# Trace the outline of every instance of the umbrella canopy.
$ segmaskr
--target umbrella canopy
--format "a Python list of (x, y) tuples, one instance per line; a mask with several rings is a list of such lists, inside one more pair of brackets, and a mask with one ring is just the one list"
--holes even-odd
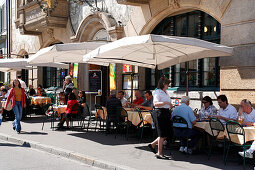
[(172, 36), (156, 35), (149, 34), (145, 35), (130, 37), (126, 37), (116, 41), (101, 46), (85, 55), (82, 60), (87, 63), (94, 63), (92, 62), (102, 63), (99, 65), (105, 65), (108, 63), (119, 63), (128, 64), (151, 68), (156, 68), (161, 69), (184, 62), (202, 58), (222, 56), (232, 56), (233, 48), (209, 42), (194, 38)]
[(28, 59), (28, 62), (32, 64), (33, 63), (37, 63), (54, 62), (58, 62), (77, 63), (82, 63), (83, 61), (83, 56), (92, 50), (93, 50), (102, 45), (106, 44), (106, 42), (99, 42), (94, 41), (95, 42), (70, 43), (64, 44), (56, 44), (52, 46), (44, 48), (40, 50), (35, 54)]
[(0, 68), (10, 68), (15, 70), (16, 69), (32, 69), (32, 66), (37, 66), (54, 67), (68, 69), (69, 69), (69, 65), (68, 64), (58, 63), (46, 63), (30, 64), (28, 63), (28, 59), (22, 59), (17, 58), (13, 59), (0, 59)]

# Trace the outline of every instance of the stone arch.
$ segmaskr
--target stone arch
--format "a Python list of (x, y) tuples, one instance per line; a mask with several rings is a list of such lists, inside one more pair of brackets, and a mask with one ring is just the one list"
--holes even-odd
[(214, 18), (220, 23), (221, 23), (222, 16), (224, 15), (225, 11), (231, 2), (231, 0), (222, 0), (224, 1), (219, 0), (211, 1), (212, 0), (207, 0), (203, 3), (199, 0), (195, 0), (188, 3), (186, 2), (178, 1), (178, 5), (176, 6), (171, 5), (171, 4), (166, 8), (157, 13), (148, 20), (141, 30), (139, 34), (142, 35), (151, 33), (151, 32), (155, 27), (157, 25), (166, 17), (168, 16), (175, 15), (187, 12), (194, 10), (199, 10), (204, 12), (210, 15)]
[[(79, 26), (76, 34), (72, 39), (73, 42), (81, 42), (88, 41), (92, 40), (93, 37), (99, 30), (104, 29), (107, 31), (110, 37), (110, 40), (114, 39), (118, 39), (118, 31), (115, 30), (121, 30), (120, 32), (122, 33), (123, 31), (123, 28), (121, 29), (120, 28), (117, 24), (116, 20), (109, 14), (104, 12), (97, 12), (83, 19), (83, 20)], [(117, 31), (117, 36), (116, 34)]]

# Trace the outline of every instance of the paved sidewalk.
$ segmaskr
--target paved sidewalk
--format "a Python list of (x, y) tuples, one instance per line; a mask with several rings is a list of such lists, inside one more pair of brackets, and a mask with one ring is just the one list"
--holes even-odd
[[(207, 155), (200, 153), (187, 157), (177, 151), (172, 151), (172, 160), (159, 160), (155, 158), (153, 153), (148, 150), (147, 145), (149, 143), (140, 143), (139, 145), (137, 138), (130, 138), (127, 142), (124, 137), (119, 135), (114, 140), (114, 135), (106, 135), (100, 132), (57, 131), (52, 131), (50, 128), (50, 123), (45, 123), (44, 130), (41, 130), (42, 124), (42, 117), (35, 117), (29, 118), (28, 116), (22, 123), (22, 130), (21, 134), (17, 134), (12, 128), (11, 121), (7, 122), (3, 122), (0, 128), (0, 139), (7, 140), (16, 143), (29, 145), (32, 147), (69, 158), (81, 161), (94, 166), (106, 169), (146, 169), (150, 170), (159, 169), (171, 169), (175, 170), (182, 169), (205, 169), (209, 170), (214, 169), (229, 169), (233, 170), (242, 168), (243, 167), (236, 162), (229, 162), (226, 167), (223, 165), (222, 156), (217, 154), (212, 156), (210, 160), (207, 159)], [(169, 155), (169, 150), (164, 151)], [(247, 168), (253, 168), (250, 164)]]

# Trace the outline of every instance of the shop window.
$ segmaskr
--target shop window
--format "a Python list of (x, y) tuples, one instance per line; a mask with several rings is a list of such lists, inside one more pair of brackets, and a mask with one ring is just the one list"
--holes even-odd
[[(186, 76), (187, 68), (189, 68), (188, 73), (189, 71), (189, 86), (201, 88), (202, 87), (219, 87), (219, 65), (218, 58), (208, 58), (204, 59), (201, 59), (175, 65), (170, 68), (163, 69), (160, 73), (160, 76), (157, 76), (157, 71), (151, 69), (150, 72), (148, 68), (146, 71), (146, 75), (150, 75), (148, 79), (146, 77), (146, 89), (153, 89), (155, 86), (155, 82), (157, 82), (162, 75), (166, 76), (170, 78), (172, 83), (171, 87), (181, 87), (186, 86)], [(193, 11), (188, 13), (182, 14), (175, 16), (171, 16), (166, 18), (159, 23), (152, 32), (152, 34), (165, 35), (169, 35), (189, 37), (193, 37), (216, 43), (220, 43), (220, 24), (214, 18), (207, 14), (201, 11)]]

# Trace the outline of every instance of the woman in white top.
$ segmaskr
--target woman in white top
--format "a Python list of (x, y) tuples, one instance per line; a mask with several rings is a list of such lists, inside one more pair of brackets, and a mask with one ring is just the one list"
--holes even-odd
[(208, 119), (210, 116), (217, 115), (217, 111), (216, 107), (213, 104), (212, 100), (209, 96), (205, 96), (202, 100), (203, 106), (201, 109), (200, 111), (199, 109), (199, 116), (200, 120), (204, 119)]
[[(154, 94), (153, 98), (153, 102), (155, 107), (155, 109), (153, 112), (154, 121), (157, 130), (158, 136), (159, 137), (147, 146), (151, 149), (151, 151), (155, 153), (156, 158), (161, 159), (165, 158), (164, 157), (162, 151), (163, 146), (163, 142), (171, 132), (171, 125), (170, 118), (171, 120), (170, 108), (172, 107), (171, 100), (171, 99), (166, 91), (168, 89), (170, 82), (170, 80), (164, 77), (163, 77), (159, 80), (158, 84), (157, 89)], [(158, 143), (158, 151), (156, 154), (155, 148)]]

